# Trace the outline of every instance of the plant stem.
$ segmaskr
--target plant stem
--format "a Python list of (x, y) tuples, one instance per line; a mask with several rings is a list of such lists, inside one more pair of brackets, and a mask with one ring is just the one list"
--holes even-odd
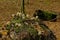
[(24, 0), (21, 0), (21, 12), (25, 14), (25, 9), (24, 4)]

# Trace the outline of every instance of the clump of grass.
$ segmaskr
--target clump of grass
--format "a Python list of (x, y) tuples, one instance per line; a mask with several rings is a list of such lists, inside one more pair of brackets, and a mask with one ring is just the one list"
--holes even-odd
[[(14, 15), (13, 19), (10, 21), (11, 22), (6, 25), (6, 30), (10, 31), (8, 32), (13, 32), (11, 31), (15, 32), (13, 34), (15, 33), (16, 35), (22, 32), (23, 31), (27, 31), (30, 35), (34, 37), (35, 36), (39, 34), (37, 34), (37, 30), (35, 30), (33, 26), (32, 26), (30, 22), (30, 25), (27, 21), (29, 20), (26, 21), (27, 17), (21, 13), (22, 14), (18, 13), (20, 14), (16, 13), (18, 14)], [(10, 35), (10, 34), (9, 33), (9, 35)], [(13, 39), (14, 39), (14, 38), (13, 37)]]
[[(40, 22), (38, 18), (27, 18), (26, 15), (22, 16), (23, 15), (22, 13), (20, 15), (18, 14), (18, 15), (16, 14), (16, 15), (14, 15), (13, 19), (10, 21), (11, 22), (6, 25), (6, 30), (8, 30), (9, 33), (9, 36), (13, 40), (19, 39), (20, 40), (21, 39), (21, 40), (32, 40), (33, 39), (33, 40), (42, 40), (43, 37), (45, 38), (47, 36), (50, 35), (49, 33), (50, 33), (50, 30), (48, 29), (48, 27), (42, 24), (40, 24)], [(48, 34), (46, 36), (44, 34), (47, 34), (41, 31), (40, 30), (41, 34), (40, 35), (38, 33), (40, 33), (34, 28), (35, 26), (34, 26), (35, 24), (40, 24), (41, 28), (48, 32)], [(25, 33), (27, 33), (26, 35)], [(38, 22), (36, 23), (36, 22)], [(22, 36), (22, 35), (24, 35)], [(18, 37), (16, 38), (16, 37)], [(21, 38), (21, 37), (23, 37)], [(44, 33), (44, 34), (43, 34)], [(26, 36), (27, 35), (27, 36)], [(14, 36), (15, 36), (15, 37)], [(47, 39), (47, 38), (46, 39)]]

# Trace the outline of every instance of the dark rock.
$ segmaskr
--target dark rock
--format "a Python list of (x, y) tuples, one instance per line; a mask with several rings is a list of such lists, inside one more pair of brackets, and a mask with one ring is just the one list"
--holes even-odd
[(51, 20), (56, 21), (56, 19), (57, 15), (52, 13), (47, 12), (40, 10), (36, 10), (33, 16), (35, 17), (38, 16), (38, 18), (43, 20), (47, 21)]

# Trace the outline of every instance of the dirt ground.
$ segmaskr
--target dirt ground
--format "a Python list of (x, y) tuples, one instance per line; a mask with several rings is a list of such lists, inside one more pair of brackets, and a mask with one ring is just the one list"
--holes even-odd
[[(35, 10), (38, 9), (44, 10), (47, 11), (53, 11), (57, 13), (58, 14), (60, 14), (60, 0), (25, 0), (25, 11), (26, 13), (31, 15), (32, 16)], [(14, 14), (16, 14), (19, 10), (20, 12), (20, 8), (21, 4), (20, 5), (21, 1), (22, 0), (0, 0), (0, 25), (4, 24), (8, 21), (11, 20), (11, 15)], [(60, 21), (56, 21), (58, 22), (45, 22), (46, 25), (50, 27), (49, 28), (53, 31), (57, 38), (57, 40), (60, 40), (60, 29), (59, 31), (60, 27)], [(58, 18), (58, 20), (59, 20), (59, 19)]]

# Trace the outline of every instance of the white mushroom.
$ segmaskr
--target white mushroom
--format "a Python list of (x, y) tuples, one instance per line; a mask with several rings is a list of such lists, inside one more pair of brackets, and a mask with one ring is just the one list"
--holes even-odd
[(39, 16), (36, 16), (36, 20), (38, 17)]
[(21, 26), (20, 22), (18, 25), (19, 26)]
[(17, 14), (15, 15), (21, 16), (23, 14), (21, 12), (17, 12)]
[(22, 19), (25, 19), (25, 15), (23, 13), (22, 15)]
[(26, 17), (28, 18), (29, 16), (27, 13)]

